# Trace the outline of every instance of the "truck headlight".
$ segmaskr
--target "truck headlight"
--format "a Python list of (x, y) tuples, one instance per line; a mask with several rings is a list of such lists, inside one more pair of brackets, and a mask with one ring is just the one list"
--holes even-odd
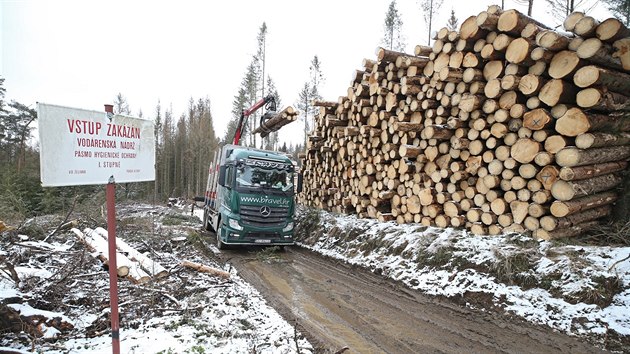
[(294, 226), (293, 222), (289, 222), (283, 229), (283, 230), (281, 231), (286, 232), (293, 230)]
[(229, 226), (234, 229), (239, 230), (243, 230), (243, 227), (239, 224), (238, 220), (233, 219), (229, 219)]

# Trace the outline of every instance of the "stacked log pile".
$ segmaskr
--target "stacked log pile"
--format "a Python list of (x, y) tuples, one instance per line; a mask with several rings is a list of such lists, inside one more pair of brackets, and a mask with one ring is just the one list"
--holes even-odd
[(414, 55), (378, 48), (376, 60), (364, 59), (362, 68), (354, 73), (347, 95), (334, 102), (315, 102), (320, 111), (303, 160), (305, 185), (301, 200), (304, 204), (343, 213), (356, 212), (359, 216), (444, 227), (466, 227), (476, 234), (532, 231), (535, 237), (545, 239), (572, 236), (580, 233), (611, 213), (630, 154), (630, 80), (626, 42), (630, 30), (612, 18), (601, 23), (580, 13), (571, 14), (565, 22), (566, 33), (557, 32), (515, 10), (502, 11), (497, 5), (464, 21), (459, 32), (443, 29), (438, 32), (433, 47), (416, 46)]
[(299, 112), (294, 109), (290, 106), (277, 113), (268, 113), (273, 115), (267, 119), (262, 121), (259, 127), (258, 127), (251, 133), (256, 134), (260, 134), (263, 138), (267, 136), (272, 132), (277, 131), (284, 126), (296, 120), (298, 116)]

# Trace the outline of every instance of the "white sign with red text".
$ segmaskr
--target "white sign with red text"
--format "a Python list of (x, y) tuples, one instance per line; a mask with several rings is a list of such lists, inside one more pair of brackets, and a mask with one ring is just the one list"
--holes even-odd
[(150, 181), (155, 180), (155, 149), (154, 126), (153, 121), (119, 115), (111, 115), (111, 121), (106, 112), (95, 111), (38, 103), (39, 132), (40, 140), (40, 163), (42, 186), (59, 186), (105, 184), (113, 177), (115, 183)]

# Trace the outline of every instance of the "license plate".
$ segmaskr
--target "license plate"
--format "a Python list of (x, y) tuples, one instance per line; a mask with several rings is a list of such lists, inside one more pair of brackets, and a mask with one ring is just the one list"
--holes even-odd
[(266, 244), (271, 243), (271, 240), (269, 239), (257, 239), (253, 242), (257, 243), (261, 243)]

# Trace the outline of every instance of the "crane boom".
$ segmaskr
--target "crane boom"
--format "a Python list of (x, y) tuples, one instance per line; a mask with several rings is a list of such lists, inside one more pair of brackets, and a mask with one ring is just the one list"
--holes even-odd
[(272, 95), (268, 95), (257, 102), (251, 107), (246, 110), (243, 110), (236, 129), (233, 141), (233, 145), (239, 145), (243, 129), (247, 118), (252, 114), (265, 105), (270, 105), (270, 110), (275, 110), (275, 97)]

